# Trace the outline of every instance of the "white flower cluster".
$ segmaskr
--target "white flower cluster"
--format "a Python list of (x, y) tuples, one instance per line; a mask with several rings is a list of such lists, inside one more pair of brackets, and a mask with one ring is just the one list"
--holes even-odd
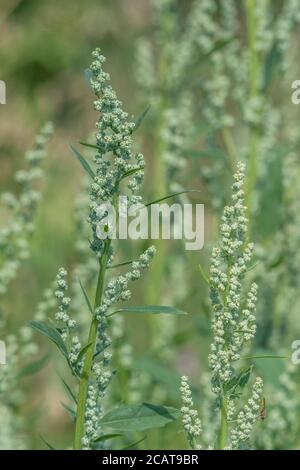
[[(132, 192), (132, 202), (137, 202), (141, 199), (135, 195), (143, 181), (144, 173), (144, 160), (142, 154), (133, 154), (132, 147), (132, 134), (135, 127), (135, 123), (130, 121), (127, 113), (123, 111), (121, 101), (119, 101), (115, 92), (108, 83), (110, 79), (109, 74), (103, 71), (102, 66), (106, 59), (101, 54), (98, 48), (93, 53), (94, 60), (90, 66), (91, 80), (90, 79), (91, 86), (97, 98), (94, 104), (95, 110), (100, 113), (100, 117), (97, 123), (96, 145), (97, 149), (97, 153), (94, 159), (96, 171), (94, 179), (90, 189), (90, 207), (89, 222), (93, 228), (94, 238), (91, 244), (93, 251), (100, 257), (103, 249), (103, 241), (98, 238), (96, 232), (96, 228), (99, 221), (98, 208), (101, 203), (108, 201), (112, 203), (116, 194), (118, 194), (120, 182), (126, 173), (139, 168), (139, 171), (134, 171), (128, 179), (127, 187)], [(108, 155), (110, 154), (114, 155), (111, 159)]]
[(69, 307), (71, 300), (70, 298), (66, 296), (66, 292), (68, 288), (67, 283), (65, 279), (67, 275), (67, 271), (63, 268), (60, 268), (57, 275), (56, 279), (57, 289), (54, 293), (59, 302), (59, 308), (55, 315), (55, 319), (60, 322), (64, 325), (63, 330), (62, 336), (65, 341), (70, 330), (76, 326), (76, 321), (73, 319), (71, 319), (68, 313)]
[(239, 163), (234, 179), (232, 199), (232, 205), (225, 208), (220, 230), (221, 238), (219, 246), (213, 249), (210, 277), (210, 294), (213, 311), (213, 320), (212, 325), (214, 337), (209, 358), (210, 366), (213, 373), (214, 390), (218, 393), (219, 389), (219, 382), (223, 383), (229, 381), (233, 372), (233, 362), (239, 359), (242, 348), (245, 343), (253, 338), (256, 329), (254, 312), (256, 308), (257, 286), (253, 282), (246, 297), (246, 305), (242, 305), (242, 297), (243, 281), (250, 262), (253, 248), (252, 244), (245, 245), (245, 236), (247, 229), (247, 220), (245, 214), (243, 185), (245, 168), (244, 164)]
[(97, 394), (95, 389), (93, 385), (89, 385), (87, 399), (86, 403), (85, 420), (85, 434), (82, 440), (82, 450), (91, 450), (91, 441), (97, 437), (98, 425), (99, 416), (97, 404)]
[(263, 387), (263, 382), (261, 378), (257, 377), (254, 383), (253, 388), (252, 395), (243, 409), (239, 412), (237, 417), (237, 421), (231, 433), (231, 447), (234, 449), (238, 449), (240, 445), (249, 439), (251, 434), (254, 423), (259, 419), (260, 401), (262, 397)]
[(192, 449), (198, 448), (196, 449), (200, 448), (196, 443), (202, 431), (201, 421), (200, 421), (197, 410), (194, 409), (194, 405), (191, 392), (188, 381), (188, 377), (182, 375), (181, 382), (181, 386), (180, 388), (182, 400), (182, 405), (181, 409), (183, 426), (186, 432), (188, 441)]
[(55, 314), (55, 318), (60, 328), (61, 332), (61, 336), (64, 342), (70, 344), (70, 349), (68, 354), (68, 358), (71, 366), (77, 365), (79, 371), (83, 363), (77, 364), (78, 356), (81, 349), (81, 344), (79, 339), (77, 335), (72, 336), (71, 332), (77, 325), (76, 320), (72, 319), (69, 314), (69, 309), (71, 301), (71, 298), (66, 296), (66, 292), (68, 288), (66, 280), (67, 272), (64, 268), (60, 268), (56, 277), (56, 284), (57, 288), (54, 293), (55, 297), (58, 299), (59, 303), (58, 311)]
[(5, 294), (8, 285), (15, 277), (20, 265), (21, 261), (27, 258), (29, 254), (29, 239), (34, 230), (34, 218), (36, 213), (37, 205), (41, 195), (36, 186), (37, 181), (42, 178), (41, 162), (45, 156), (45, 146), (53, 132), (52, 124), (46, 124), (37, 137), (36, 137), (34, 150), (28, 151), (24, 157), (28, 164), (28, 169), (16, 172), (15, 178), (20, 186), (20, 193), (17, 197), (10, 193), (5, 193), (1, 195), (1, 202), (6, 205), (11, 214), (10, 220), (7, 225), (0, 229), (0, 249), (1, 253), (0, 274), (0, 295)]
[(100, 320), (102, 316), (106, 314), (110, 306), (120, 301), (126, 301), (130, 299), (131, 295), (128, 285), (130, 281), (134, 281), (139, 279), (141, 275), (141, 270), (148, 268), (151, 261), (156, 251), (155, 247), (151, 245), (145, 252), (140, 255), (139, 259), (131, 264), (131, 269), (125, 275), (121, 275), (115, 279), (110, 281), (107, 286), (104, 293), (102, 305), (96, 309), (95, 313), (98, 319)]

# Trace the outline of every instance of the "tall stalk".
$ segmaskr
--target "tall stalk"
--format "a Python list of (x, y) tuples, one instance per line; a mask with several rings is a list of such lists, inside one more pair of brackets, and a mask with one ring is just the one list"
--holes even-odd
[(218, 450), (223, 450), (226, 446), (228, 429), (227, 412), (227, 400), (226, 396), (223, 396), (221, 400), (220, 411), (221, 409), (221, 418), (219, 431), (218, 442)]
[[(257, 0), (246, 0), (247, 39), (248, 43), (249, 59), (249, 66), (250, 94), (249, 96), (251, 103), (255, 103), (259, 96), (260, 92), (259, 92), (261, 68), (258, 52), (256, 46), (256, 37), (257, 33), (256, 20), (256, 14)], [(250, 200), (257, 178), (257, 163), (259, 139), (259, 131), (256, 123), (251, 123), (249, 130), (249, 152), (247, 170), (247, 174), (245, 192), (245, 202), (249, 212), (251, 207)], [(251, 221), (249, 224), (249, 233), (251, 230)]]
[[(82, 376), (79, 385), (78, 403), (77, 408), (74, 444), (74, 450), (81, 450), (81, 441), (84, 434), (84, 428), (86, 404), (89, 380), (97, 338), (98, 321), (95, 316), (92, 319), (90, 326), (87, 344), (91, 345), (85, 357)], [(104, 252), (99, 263), (99, 272), (94, 304), (94, 311), (100, 306), (102, 298), (109, 251), (111, 241), (109, 239), (106, 244)]]

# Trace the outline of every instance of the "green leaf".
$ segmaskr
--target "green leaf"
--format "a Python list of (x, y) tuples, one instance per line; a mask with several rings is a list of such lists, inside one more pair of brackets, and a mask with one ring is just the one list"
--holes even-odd
[(136, 121), (135, 124), (135, 128), (134, 126), (133, 132), (137, 131), (137, 130), (140, 126), (147, 114), (150, 109), (151, 106), (149, 105), (140, 115)]
[(205, 282), (209, 285), (210, 283), (208, 275), (207, 275), (202, 267), (202, 266), (199, 262), (198, 266), (202, 277)]
[(123, 434), (118, 433), (114, 433), (112, 434), (105, 434), (98, 437), (93, 440), (94, 443), (100, 442), (112, 439), (119, 437), (123, 437)]
[(146, 436), (144, 436), (144, 437), (134, 442), (128, 446), (127, 446), (121, 450), (128, 450), (133, 448), (134, 447), (135, 447), (142, 442), (144, 442), (146, 438)]
[(150, 202), (145, 205), (145, 207), (147, 207), (154, 204), (161, 202), (168, 199), (179, 195), (188, 193), (193, 192), (202, 192), (199, 190), (195, 190), (191, 189), (193, 190), (184, 190), (168, 195), (158, 199)]
[(171, 407), (159, 406), (147, 403), (144, 403), (140, 405), (124, 405), (114, 409), (108, 413), (100, 420), (100, 424), (115, 430), (131, 432), (140, 431), (153, 428), (162, 427), (180, 417), (181, 415), (180, 411)]
[(250, 377), (253, 368), (252, 364), (250, 367), (242, 369), (239, 373), (226, 383), (225, 387), (224, 387), (226, 391), (228, 391), (239, 386), (242, 388), (246, 385)]
[(94, 311), (90, 302), (87, 294), (80, 280), (80, 279), (78, 280), (82, 291), (86, 301), (88, 307), (92, 315), (94, 314)]
[(114, 315), (118, 313), (128, 313), (149, 314), (166, 314), (185, 315), (188, 313), (186, 312), (178, 309), (174, 307), (166, 306), (151, 305), (149, 306), (142, 306), (134, 307), (122, 308), (115, 311), (109, 315), (107, 316), (111, 316)]
[(51, 450), (58, 450), (56, 449), (43, 438), (44, 437), (40, 435), (39, 438), (40, 436), (40, 438), (47, 447)]
[(29, 324), (32, 328), (36, 330), (49, 339), (57, 346), (64, 356), (68, 359), (68, 352), (64, 342), (61, 336), (56, 329), (50, 326), (43, 322), (37, 321), (30, 321)]
[(72, 421), (75, 421), (76, 419), (76, 412), (69, 406), (63, 402), (60, 402), (64, 409), (66, 410)]
[(286, 368), (286, 362), (287, 356), (278, 356), (273, 354), (273, 351), (267, 349), (259, 348), (253, 352), (253, 356), (247, 356), (246, 359), (249, 359), (254, 362), (255, 366), (259, 373), (264, 379), (265, 383), (270, 383), (276, 390), (280, 383), (279, 378), (282, 374)]
[(26, 376), (34, 374), (38, 372), (48, 363), (50, 356), (50, 354), (46, 354), (46, 355), (28, 364), (21, 369), (18, 375), (19, 378), (22, 378)]
[(125, 266), (132, 264), (135, 261), (129, 261), (125, 262), (117, 264), (111, 266), (107, 266), (107, 269), (112, 269)]
[(93, 343), (88, 343), (90, 344), (85, 345), (81, 350), (78, 355), (77, 359), (77, 363), (81, 362), (80, 361), (91, 347), (93, 346)]
[(288, 359), (289, 357), (290, 356), (272, 355), (256, 355), (252, 356), (244, 356), (240, 358), (246, 360), (261, 359)]
[(71, 145), (71, 149), (78, 160), (85, 171), (94, 179), (95, 175), (94, 172), (87, 161), (86, 160), (76, 148)]
[(80, 142), (80, 144), (86, 147), (98, 150), (98, 149), (97, 145), (84, 142)]
[(127, 177), (128, 177), (144, 169), (144, 167), (135, 167), (137, 168), (133, 168), (124, 173), (120, 179), (119, 179), (118, 183)]
[(58, 374), (67, 392), (67, 393), (72, 400), (73, 400), (76, 405), (77, 405), (77, 400), (75, 396), (70, 387), (64, 379)]

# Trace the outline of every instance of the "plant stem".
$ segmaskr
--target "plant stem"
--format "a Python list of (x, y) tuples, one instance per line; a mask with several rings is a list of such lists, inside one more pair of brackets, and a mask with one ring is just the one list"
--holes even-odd
[(218, 443), (218, 450), (222, 450), (226, 447), (227, 439), (228, 426), (227, 413), (227, 398), (224, 396), (222, 396), (221, 403), (221, 419), (219, 432)]
[[(97, 338), (98, 321), (94, 315), (92, 322), (91, 322), (87, 344), (93, 345), (88, 350), (85, 356), (83, 371), (79, 385), (78, 402), (77, 407), (75, 431), (74, 446), (74, 450), (80, 450), (82, 446), (82, 438), (84, 434), (84, 427), (86, 404), (89, 380)], [(94, 306), (94, 311), (100, 306), (102, 297), (109, 253), (110, 241), (109, 239), (106, 243), (104, 251), (99, 263), (99, 271)]]
[[(258, 53), (256, 47), (256, 4), (257, 0), (246, 0), (247, 33), (249, 53), (249, 66), (250, 88), (250, 98), (253, 103), (259, 95), (259, 88), (260, 66)], [(245, 202), (249, 212), (251, 207), (250, 200), (256, 182), (257, 176), (258, 137), (259, 138), (257, 125), (251, 124), (249, 131), (249, 152), (248, 175), (246, 182), (245, 197)], [(249, 232), (250, 230), (250, 217), (249, 219)]]

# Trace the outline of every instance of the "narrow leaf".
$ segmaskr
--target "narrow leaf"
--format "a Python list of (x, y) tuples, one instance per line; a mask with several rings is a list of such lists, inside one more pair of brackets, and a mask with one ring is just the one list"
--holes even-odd
[(204, 280), (208, 285), (210, 284), (209, 279), (207, 275), (203, 269), (200, 263), (198, 265), (201, 275)]
[(224, 389), (225, 391), (229, 391), (233, 389), (234, 391), (238, 388), (236, 387), (244, 388), (245, 386), (249, 380), (253, 368), (252, 364), (250, 367), (242, 369), (239, 373), (232, 378), (225, 384)]
[(170, 407), (159, 406), (147, 403), (144, 403), (140, 405), (124, 405), (114, 409), (108, 413), (100, 420), (100, 424), (115, 430), (126, 431), (128, 432), (133, 431), (141, 431), (152, 428), (162, 427), (180, 417), (180, 411), (174, 408)]
[(81, 362), (80, 361), (91, 347), (92, 347), (93, 343), (90, 343), (88, 344), (82, 348), (78, 355), (77, 359), (77, 363)]
[(134, 126), (133, 132), (137, 131), (138, 127), (139, 128), (147, 114), (150, 109), (151, 106), (149, 105), (140, 115), (138, 118), (135, 123), (135, 128)]
[(56, 329), (50, 326), (43, 322), (35, 321), (30, 321), (29, 324), (32, 328), (36, 330), (48, 338), (54, 343), (56, 344), (56, 345), (65, 357), (68, 358), (68, 352), (66, 348), (65, 344), (61, 336)]
[(133, 168), (124, 173), (121, 178), (120, 178), (118, 182), (119, 182), (126, 178), (127, 177), (128, 177), (144, 169), (144, 167), (135, 167), (137, 168)]
[(41, 436), (39, 436), (40, 438), (43, 442), (49, 449), (50, 450), (56, 450), (53, 446), (44, 439), (43, 436), (39, 435)]
[(158, 203), (171, 198), (179, 195), (188, 193), (193, 192), (202, 192), (199, 190), (184, 190), (177, 192), (163, 197), (156, 200), (150, 202), (145, 205), (145, 207), (147, 207), (154, 204)]
[(107, 316), (111, 316), (114, 315), (118, 313), (128, 313), (149, 314), (166, 314), (185, 315), (188, 313), (186, 312), (178, 309), (174, 307), (167, 306), (163, 306), (151, 305), (150, 306), (146, 306), (122, 308), (115, 311), (109, 315)]
[(76, 414), (74, 410), (69, 406), (63, 402), (60, 402), (64, 409), (66, 410), (72, 421), (75, 421), (76, 417)]
[(128, 261), (126, 262), (125, 262), (117, 264), (111, 266), (107, 266), (107, 269), (112, 269), (120, 267), (129, 265), (133, 263), (133, 261)]
[(34, 374), (38, 372), (48, 363), (50, 356), (50, 354), (46, 354), (46, 355), (28, 364), (22, 368), (18, 375), (19, 378)]
[(84, 142), (80, 142), (81, 145), (86, 147), (98, 150), (98, 149), (97, 145)]
[(63, 384), (65, 389), (66, 389), (68, 396), (73, 400), (76, 405), (77, 405), (77, 400), (75, 396), (70, 387), (64, 379), (59, 375), (60, 379), (61, 380)]
[(257, 356), (244, 356), (240, 359), (250, 360), (255, 359), (286, 359), (290, 358), (288, 356), (272, 355), (259, 355)]
[(87, 294), (80, 280), (81, 279), (78, 279), (80, 286), (84, 296), (89, 309), (92, 315), (94, 314), (94, 311), (91, 304)]
[(142, 438), (137, 441), (136, 441), (128, 446), (127, 446), (121, 450), (128, 450), (133, 448), (134, 447), (135, 447), (142, 442), (144, 442), (146, 438), (146, 436), (145, 436)]
[(78, 160), (85, 171), (93, 178), (95, 177), (95, 175), (92, 169), (89, 164), (86, 160), (76, 148), (71, 145), (71, 149)]
[(100, 442), (112, 439), (119, 437), (123, 437), (123, 434), (117, 433), (113, 433), (115, 434), (105, 434), (98, 437), (93, 440), (94, 443), (99, 442)]

